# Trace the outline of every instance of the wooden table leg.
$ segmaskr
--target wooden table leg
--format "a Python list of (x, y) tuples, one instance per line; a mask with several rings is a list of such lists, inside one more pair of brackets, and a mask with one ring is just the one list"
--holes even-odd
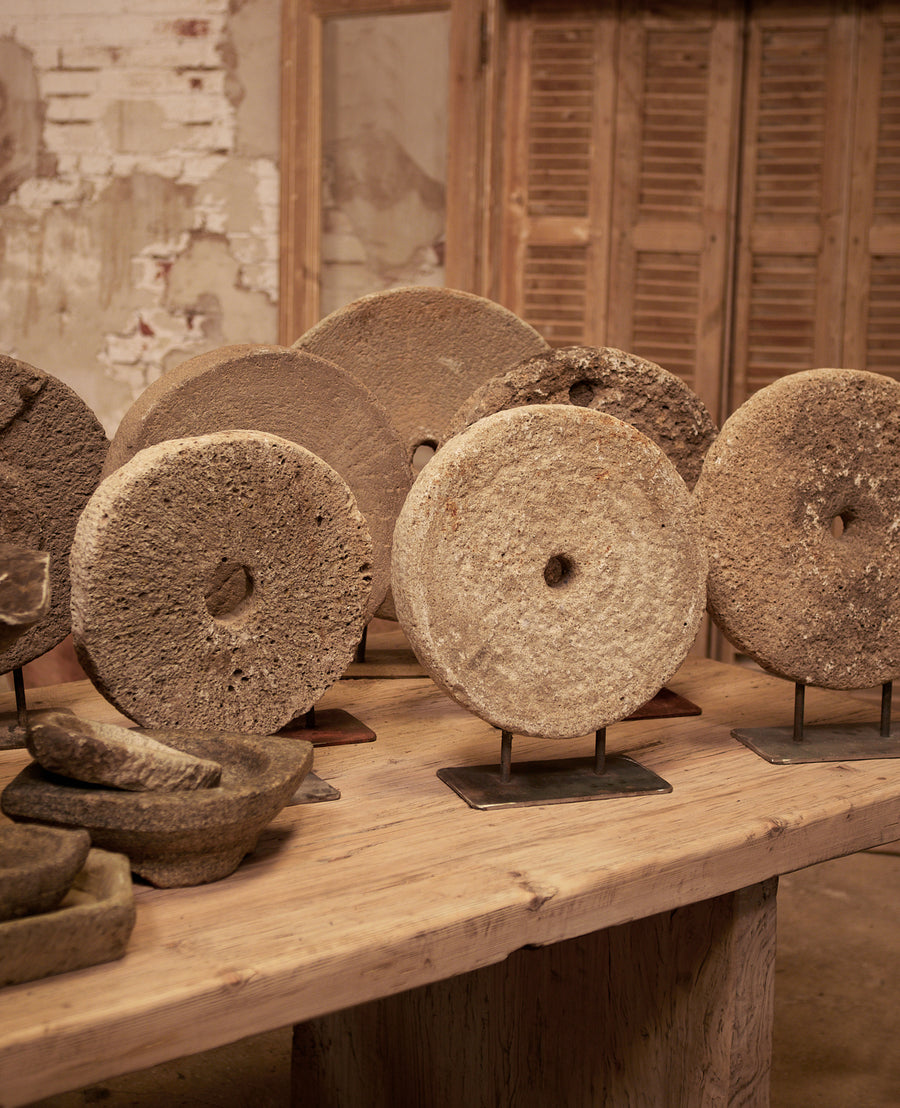
[(523, 1108), (608, 1106), (612, 1108), (717, 1105), (767, 1106), (771, 1052), (777, 878), (730, 894), (549, 946), (515, 951), (505, 962), (294, 1027), (292, 1103), (327, 1108), (471, 1108), (507, 1105)]

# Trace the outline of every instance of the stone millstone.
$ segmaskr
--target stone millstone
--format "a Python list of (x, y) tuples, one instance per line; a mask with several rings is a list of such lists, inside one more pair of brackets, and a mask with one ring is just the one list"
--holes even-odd
[(835, 689), (867, 688), (900, 677), (900, 383), (881, 375), (845, 369), (820, 369), (783, 377), (754, 395), (727, 420), (709, 452), (695, 490), (710, 556), (709, 611), (731, 642), (770, 672), (792, 681)]
[(57, 719), (32, 724), (25, 741), (29, 752), (45, 769), (82, 782), (112, 786), (130, 791), (177, 791), (212, 787), (219, 784), (222, 766), (216, 762), (191, 756), (147, 735), (111, 724), (88, 721), (61, 714)]
[(393, 586), (399, 620), (421, 662), (447, 694), (495, 726), (515, 733), (560, 738), (583, 735), (623, 718), (651, 698), (680, 665), (694, 640), (704, 610), (706, 565), (691, 495), (664, 453), (634, 428), (605, 413), (561, 405), (535, 405), (491, 414), (451, 440), (419, 474), (398, 521), (394, 539)]
[(309, 708), (347, 667), (360, 640), (371, 583), (371, 540), (347, 483), (319, 457), (289, 441), (256, 431), (230, 431), (161, 443), (143, 450), (101, 483), (80, 519), (72, 549), (72, 624), (77, 655), (100, 692), (141, 727), (272, 733)]
[(484, 384), (461, 406), (448, 427), (448, 438), (485, 416), (498, 411), (524, 405), (546, 403), (567, 404), (601, 410), (637, 428), (663, 450), (691, 489), (698, 478), (706, 451), (716, 436), (716, 426), (699, 397), (677, 376), (647, 360), (613, 348), (598, 348), (575, 346), (537, 355)]
[(360, 299), (328, 315), (297, 340), (295, 346), (334, 361), (363, 381), (383, 403), (408, 449), (410, 459), (421, 443), (436, 445), (444, 438), (449, 421), (462, 403), (479, 385), (529, 356), (548, 349), (548, 345), (536, 331), (510, 311), (489, 300), (467, 293), (443, 288), (409, 287), (373, 294)]
[(0, 667), (4, 672), (23, 665), (56, 646), (70, 631), (68, 555), (79, 514), (97, 485), (108, 445), (102, 426), (78, 395), (57, 379), (21, 361), (0, 355), (0, 490), (4, 495), (0, 514), (0, 542), (24, 546), (47, 553), (50, 560), (50, 603), (47, 613), (22, 634), (0, 645)]
[(391, 546), (394, 523), (413, 480), (403, 445), (383, 407), (360, 381), (334, 364), (304, 352), (273, 346), (235, 345), (205, 353), (177, 366), (148, 387), (124, 416), (110, 446), (103, 476), (109, 475), (142, 448), (167, 440), (233, 429), (257, 430), (273, 434), (305, 447), (328, 463), (349, 484), (372, 537), (372, 589), (366, 615), (370, 618), (382, 602), (389, 587)]

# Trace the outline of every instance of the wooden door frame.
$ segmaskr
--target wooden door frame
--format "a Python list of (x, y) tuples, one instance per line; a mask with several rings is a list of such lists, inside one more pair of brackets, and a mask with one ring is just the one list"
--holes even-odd
[(450, 82), (448, 106), (447, 253), (445, 277), (447, 286), (480, 293), (487, 279), (482, 272), (482, 260), (488, 255), (484, 199), (489, 193), (490, 162), (483, 155), (489, 144), (490, 114), (487, 110), (493, 89), (492, 67), (488, 67), (488, 47), (498, 16), (499, 0), (283, 0), (282, 19), (281, 153), (279, 342), (289, 345), (320, 319), (322, 164), (322, 37), (324, 20), (330, 17), (444, 11), (450, 10)]

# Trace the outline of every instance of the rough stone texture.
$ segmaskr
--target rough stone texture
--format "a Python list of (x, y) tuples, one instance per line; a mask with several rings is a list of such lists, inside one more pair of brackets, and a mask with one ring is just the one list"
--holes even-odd
[(498, 728), (552, 739), (582, 735), (622, 718), (651, 698), (680, 665), (695, 637), (704, 610), (706, 565), (692, 500), (683, 481), (661, 450), (635, 429), (604, 413), (560, 405), (535, 405), (489, 415), (451, 440), (419, 474), (395, 530), (393, 585), (399, 620), (421, 662), (447, 694)]
[(90, 836), (84, 830), (68, 830), (0, 821), (0, 921), (52, 910), (60, 902), (84, 863), (90, 848)]
[(163, 736), (173, 745), (192, 756), (218, 762), (224, 769), (219, 787), (188, 792), (132, 792), (74, 783), (52, 775), (33, 762), (19, 773), (0, 796), (0, 807), (8, 816), (88, 829), (94, 846), (128, 854), (133, 872), (160, 887), (192, 885), (218, 880), (230, 874), (255, 846), (261, 831), (290, 799), (313, 765), (313, 745), (303, 740), (257, 735), (187, 733)]
[(47, 614), (12, 642), (0, 644), (0, 669), (6, 671), (21, 666), (56, 646), (70, 630), (68, 556), (78, 516), (97, 485), (108, 445), (103, 429), (91, 411), (73, 391), (57, 379), (18, 360), (0, 355), (0, 486), (6, 495), (0, 513), (0, 542), (16, 544), (45, 552), (50, 558), (50, 604)]
[(452, 418), (446, 437), (451, 437), (484, 416), (513, 407), (544, 403), (567, 404), (601, 410), (634, 426), (659, 446), (667, 455), (690, 488), (696, 483), (706, 451), (716, 436), (716, 426), (699, 397), (677, 376), (649, 361), (617, 349), (575, 346), (537, 355), (479, 387)]
[[(161, 443), (143, 450), (102, 482), (81, 516), (72, 550), (72, 621), (76, 653), (98, 690), (128, 716), (144, 727), (270, 733), (307, 710), (344, 671), (360, 638), (371, 584), (371, 540), (347, 484), (323, 460), (289, 441), (256, 431), (230, 431)], [(223, 609), (218, 601), (222, 579), (233, 574), (244, 584)]]
[(439, 444), (454, 413), (476, 387), (529, 356), (548, 349), (547, 344), (535, 330), (501, 305), (472, 294), (443, 288), (407, 287), (374, 294), (362, 298), (328, 315), (298, 339), (295, 345), (339, 364), (363, 381), (384, 405), (407, 446), (410, 458), (421, 443)]
[(125, 415), (111, 443), (104, 471), (107, 476), (142, 448), (165, 440), (237, 428), (264, 431), (295, 442), (319, 456), (342, 476), (351, 488), (373, 538), (372, 590), (366, 614), (370, 618), (384, 599), (390, 580), (390, 554), (394, 523), (413, 480), (403, 446), (385, 411), (367, 387), (336, 365), (301, 351), (271, 346), (227, 346), (189, 360), (151, 384)]
[(177, 791), (212, 787), (219, 784), (222, 767), (217, 763), (193, 757), (143, 733), (114, 725), (78, 719), (61, 714), (57, 719), (31, 724), (26, 740), (28, 751), (45, 769), (82, 782), (112, 786), (130, 791)]
[(56, 910), (0, 923), (0, 987), (21, 983), (118, 959), (123, 955), (135, 922), (135, 909), (132, 883), (127, 860), (123, 855), (93, 849), (88, 852), (86, 862)]
[(900, 383), (884, 376), (847, 369), (819, 369), (783, 377), (750, 398), (726, 422), (708, 454), (695, 490), (710, 557), (709, 612), (734, 645), (770, 672), (801, 683), (839, 689), (870, 687), (900, 677)]

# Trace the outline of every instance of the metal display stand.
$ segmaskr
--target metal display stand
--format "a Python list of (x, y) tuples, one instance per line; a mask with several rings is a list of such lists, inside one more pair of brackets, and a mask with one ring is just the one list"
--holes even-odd
[(891, 721), (892, 681), (882, 684), (880, 724), (845, 724), (804, 726), (805, 685), (795, 682), (794, 719), (792, 727), (739, 728), (731, 731), (732, 736), (772, 764), (794, 764), (892, 758), (900, 758), (900, 730), (894, 732)]
[[(501, 764), (442, 768), (436, 775), (472, 807), (481, 810), (667, 793), (673, 791), (670, 784), (626, 755), (606, 755), (606, 727), (596, 731), (594, 758), (574, 758), (522, 762), (512, 771), (512, 733), (501, 730)], [(621, 722), (690, 716), (699, 716), (702, 710), (696, 703), (664, 686), (656, 695)]]
[(501, 731), (501, 765), (444, 768), (437, 771), (437, 776), (472, 807), (481, 810), (594, 800), (672, 792), (672, 786), (662, 778), (625, 755), (606, 755), (606, 728), (596, 731), (594, 757), (531, 761), (517, 764), (514, 774), (512, 768), (512, 733)]

